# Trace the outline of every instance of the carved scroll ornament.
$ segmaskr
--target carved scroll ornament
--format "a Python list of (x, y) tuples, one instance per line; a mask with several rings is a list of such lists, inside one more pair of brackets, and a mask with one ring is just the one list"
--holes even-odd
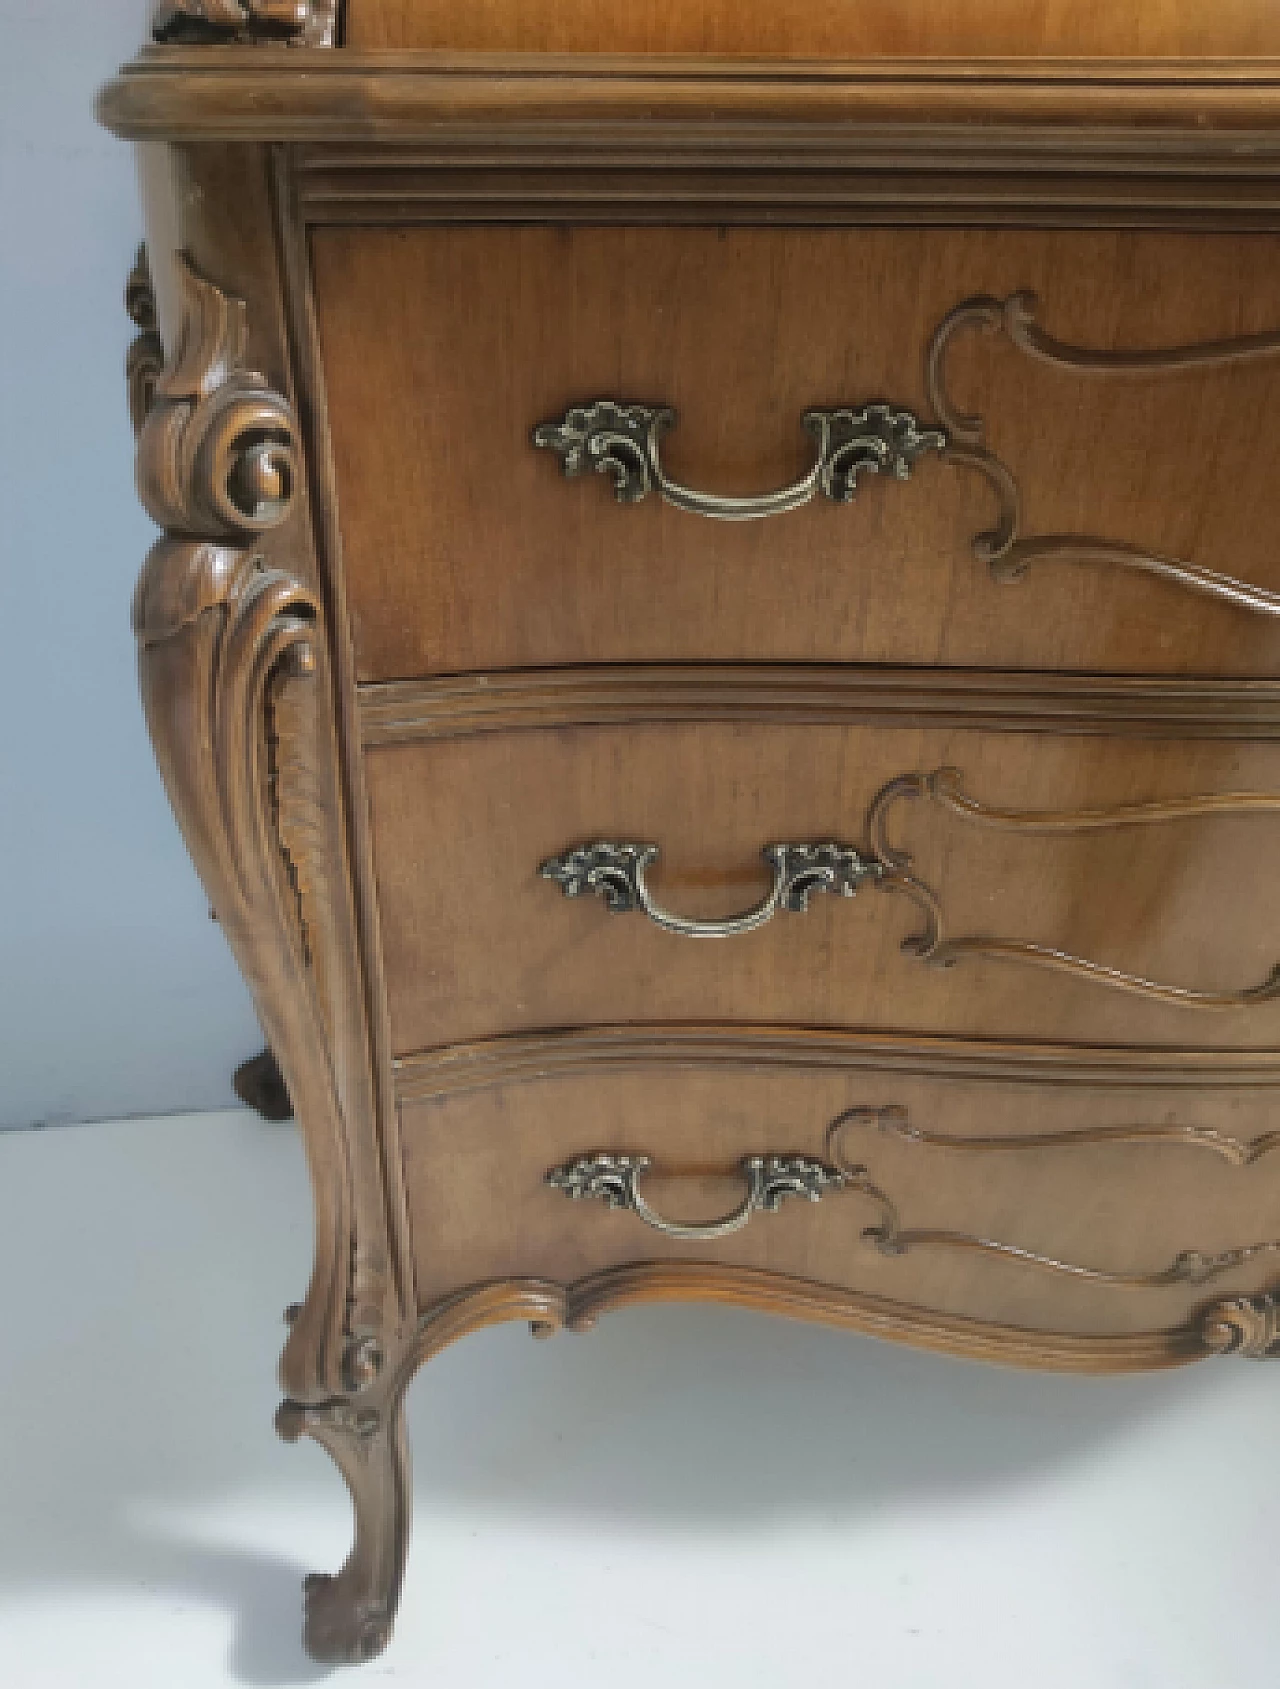
[[(1118, 1268), (1070, 1260), (971, 1231), (905, 1225), (898, 1206), (863, 1157), (854, 1153), (854, 1137), (873, 1135), (935, 1151), (957, 1154), (1013, 1155), (1126, 1145), (1207, 1149), (1238, 1168), (1248, 1167), (1277, 1147), (1280, 1135), (1271, 1132), (1246, 1141), (1196, 1126), (1140, 1125), (978, 1136), (927, 1131), (912, 1126), (905, 1107), (856, 1105), (841, 1112), (825, 1129), (823, 1158), (792, 1152), (747, 1156), (738, 1165), (747, 1190), (739, 1207), (723, 1219), (701, 1224), (673, 1222), (655, 1212), (641, 1195), (640, 1180), (655, 1165), (648, 1155), (599, 1151), (548, 1170), (545, 1184), (575, 1199), (596, 1199), (609, 1209), (629, 1213), (659, 1232), (690, 1243), (713, 1243), (745, 1227), (756, 1212), (776, 1212), (785, 1198), (859, 1197), (878, 1213), (877, 1223), (862, 1228), (863, 1241), (888, 1257), (900, 1257), (922, 1249), (981, 1254), (1011, 1265), (1069, 1277), (1116, 1290), (1139, 1291), (1203, 1285), (1259, 1259), (1280, 1254), (1280, 1238), (1207, 1252), (1193, 1246), (1152, 1267)], [(1200, 1329), (1205, 1352), (1262, 1356), (1280, 1349), (1280, 1303), (1265, 1295), (1221, 1300), (1202, 1312)]]
[(876, 1108), (857, 1106), (842, 1112), (826, 1130), (826, 1153), (833, 1166), (845, 1177), (842, 1188), (871, 1202), (880, 1211), (879, 1223), (864, 1230), (863, 1237), (885, 1255), (898, 1257), (919, 1249), (941, 1249), (988, 1255), (1024, 1266), (1116, 1288), (1138, 1290), (1204, 1284), (1262, 1257), (1280, 1254), (1280, 1238), (1209, 1252), (1193, 1247), (1181, 1250), (1169, 1261), (1150, 1268), (1121, 1270), (1067, 1260), (971, 1232), (905, 1226), (895, 1203), (864, 1162), (852, 1160), (845, 1146), (855, 1131), (876, 1132), (931, 1149), (970, 1153), (1011, 1154), (1114, 1144), (1174, 1145), (1211, 1148), (1238, 1167), (1248, 1165), (1276, 1146), (1274, 1133), (1245, 1144), (1217, 1133), (1191, 1128), (1131, 1127), (1083, 1129), (1065, 1134), (1035, 1133), (977, 1138), (920, 1131), (910, 1125), (907, 1110), (894, 1106)]
[(218, 42), (281, 43), (303, 46), (330, 46), (335, 43), (339, 0), (160, 0), (153, 20), (153, 38), (163, 44)]
[(540, 864), (539, 875), (559, 885), (566, 898), (594, 893), (614, 915), (641, 912), (658, 928), (685, 937), (723, 939), (753, 932), (781, 913), (805, 914), (816, 891), (852, 898), (864, 884), (909, 898), (925, 917), (921, 930), (904, 940), (904, 952), (934, 966), (948, 968), (971, 956), (1030, 965), (1166, 1005), (1203, 1009), (1241, 1008), (1280, 996), (1280, 961), (1262, 980), (1239, 989), (1207, 989), (1161, 982), (1042, 943), (981, 934), (947, 936), (940, 895), (910, 871), (911, 855), (888, 840), (888, 813), (902, 799), (928, 800), (956, 817), (988, 826), (1034, 833), (1066, 833), (1151, 825), (1219, 816), (1280, 813), (1280, 794), (1237, 792), (1203, 794), (1087, 810), (1022, 811), (981, 804), (965, 793), (958, 770), (945, 768), (893, 778), (876, 796), (867, 811), (867, 843), (768, 844), (761, 853), (775, 881), (768, 895), (750, 910), (723, 920), (697, 919), (670, 912), (655, 902), (645, 874), (661, 853), (653, 842), (597, 840), (570, 848)]
[(333, 859), (332, 821), (320, 792), (317, 601), (295, 577), (263, 560), (257, 542), (286, 521), (294, 507), (300, 479), (296, 422), (289, 402), (246, 365), (247, 324), (243, 304), (210, 284), (183, 258), (178, 265), (182, 309), (173, 354), (158, 377), (139, 437), (138, 484), (143, 503), (165, 533), (146, 560), (135, 596), (133, 616), (145, 713), (166, 789), (217, 918), (253, 991), (260, 1018), (285, 1075), (312, 1159), (317, 1208), (316, 1260), (309, 1294), (293, 1323), (280, 1368), (287, 1392), (302, 1400), (324, 1399), (356, 1385), (379, 1326), (386, 1287), (364, 1266), (353, 1277), (354, 1235), (347, 1127), (333, 1067), (326, 979), (327, 863)]
[(926, 386), (934, 414), (947, 433), (946, 455), (951, 462), (977, 470), (988, 482), (996, 498), (997, 514), (994, 526), (973, 538), (973, 553), (999, 583), (1021, 581), (1033, 565), (1044, 562), (1102, 563), (1135, 570), (1261, 615), (1280, 616), (1280, 595), (1190, 561), (1161, 555), (1127, 541), (1083, 533), (1021, 535), (1022, 509), (1020, 492), (1012, 471), (986, 444), (983, 418), (960, 411), (951, 397), (945, 374), (946, 357), (955, 338), (970, 332), (1001, 333), (1025, 355), (1037, 361), (1078, 375), (1100, 377), (1119, 375), (1173, 376), (1186, 371), (1231, 367), (1280, 356), (1280, 333), (1264, 333), (1154, 350), (1094, 350), (1069, 345), (1046, 334), (1037, 321), (1038, 301), (1033, 293), (1023, 289), (1002, 300), (983, 295), (966, 300), (950, 311), (934, 332), (926, 357)]

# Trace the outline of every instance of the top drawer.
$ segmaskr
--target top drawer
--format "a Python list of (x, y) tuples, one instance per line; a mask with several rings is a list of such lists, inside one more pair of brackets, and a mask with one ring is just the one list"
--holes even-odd
[[(1280, 649), (1280, 564), (1274, 545), (1280, 494), (1265, 445), (1280, 423), (1280, 310), (1274, 294), (1277, 236), (1078, 232), (437, 226), (316, 231), (314, 264), (347, 582), (361, 680), (568, 663), (680, 660), (861, 661), (1112, 672), (1273, 674)], [(933, 425), (940, 389), (925, 374), (929, 342), (952, 310), (981, 295), (993, 303), (949, 336), (941, 360), (947, 449), (919, 451), (907, 482), (863, 471), (849, 505), (824, 497), (762, 521), (706, 520), (650, 496), (619, 506), (605, 476), (564, 479), (554, 452), (533, 447), (533, 428), (599, 399), (674, 407), (679, 421), (660, 438), (659, 464), (674, 481), (721, 495), (753, 495), (805, 477), (816, 442), (800, 425), (805, 411), (885, 402)], [(988, 566), (982, 540), (1013, 507), (1020, 506), (1014, 546)], [(1026, 289), (1040, 298), (1032, 321), (993, 305)], [(1244, 604), (1223, 575), (1253, 589)]]

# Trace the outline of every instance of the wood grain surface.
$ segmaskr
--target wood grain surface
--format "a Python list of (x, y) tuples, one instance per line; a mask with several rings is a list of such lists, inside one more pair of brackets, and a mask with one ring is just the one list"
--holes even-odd
[(799, 9), (764, 0), (652, 0), (605, 10), (591, 0), (484, 0), (462, 7), (449, 0), (348, 0), (345, 40), (353, 47), (556, 52), (686, 53), (836, 59), (878, 55), (1065, 55), (1085, 57), (1149, 55), (1272, 54), (1280, 52), (1280, 20), (1265, 0), (1220, 0), (1210, 8), (1198, 0), (1166, 0), (1127, 7), (1056, 0), (995, 0), (941, 7), (922, 0), (818, 0)]
[[(835, 838), (858, 844), (873, 797), (894, 776), (949, 763), (962, 770), (967, 791), (988, 803), (1066, 809), (1207, 792), (1275, 792), (1280, 771), (1273, 748), (1224, 742), (1148, 742), (972, 732), (676, 724), (492, 734), (370, 751), (367, 766), (394, 1053), (533, 1028), (693, 1019), (1166, 1044), (1274, 1046), (1280, 1033), (1280, 1001), (1221, 1011), (1167, 1006), (1021, 964), (970, 957), (942, 970), (902, 951), (903, 940), (922, 925), (913, 904), (865, 885), (852, 900), (818, 894), (805, 915), (781, 914), (759, 932), (703, 942), (660, 931), (639, 914), (611, 915), (593, 895), (570, 900), (537, 873), (543, 859), (599, 837), (659, 844), (662, 854), (650, 877), (659, 900), (683, 915), (723, 916), (752, 905), (770, 884), (760, 853), (767, 843)], [(890, 814), (890, 841), (914, 852), (913, 870), (939, 894), (949, 933), (1036, 941), (1176, 985), (1207, 990), (1244, 989), (1265, 979), (1278, 960), (1279, 896), (1264, 867), (1280, 814), (1229, 815), (1063, 835), (992, 828), (908, 801)]]
[[(799, 417), (811, 405), (886, 399), (925, 415), (924, 350), (938, 322), (966, 296), (1036, 289), (1045, 330), (1084, 347), (1158, 348), (1280, 328), (1272, 281), (1276, 237), (1091, 232), (522, 228), (316, 231), (312, 239), (358, 675), (364, 681), (527, 665), (685, 660), (957, 664), (1124, 673), (1273, 674), (1280, 642), (1277, 618), (1206, 600), (1115, 563), (1047, 561), (1016, 583), (996, 583), (971, 544), (995, 517), (991, 487), (970, 468), (927, 457), (906, 484), (870, 478), (849, 507), (824, 501), (758, 524), (713, 523), (650, 500), (621, 509), (601, 476), (565, 482), (553, 455), (530, 446), (531, 428), (595, 397), (674, 404), (680, 420), (662, 448), (670, 474), (701, 489), (752, 494), (796, 478), (812, 460)], [(1276, 590), (1280, 577), (1273, 539), (1278, 491), (1261, 443), (1280, 423), (1280, 388), (1271, 362), (1170, 373), (1098, 374), (1049, 367), (999, 337), (964, 334), (951, 347), (946, 374), (955, 403), (985, 418), (988, 440), (1020, 482), (1026, 534), (1078, 533), (1150, 548)]]
[[(864, 1233), (883, 1219), (877, 1205), (853, 1191), (828, 1193), (816, 1203), (790, 1199), (719, 1243), (698, 1244), (665, 1238), (631, 1214), (590, 1199), (574, 1202), (542, 1182), (548, 1169), (586, 1153), (649, 1154), (655, 1165), (641, 1188), (663, 1217), (697, 1223), (725, 1215), (741, 1201), (740, 1156), (783, 1152), (830, 1159), (827, 1125), (842, 1111), (858, 1105), (904, 1108), (908, 1126), (960, 1140), (975, 1134), (1006, 1142), (1031, 1132), (1047, 1141), (1001, 1148), (917, 1143), (871, 1122), (847, 1130), (842, 1145), (895, 1204), (903, 1228), (933, 1228), (1035, 1251), (1071, 1265), (1139, 1274), (1168, 1267), (1184, 1251), (1214, 1252), (1280, 1239), (1280, 1151), (1238, 1166), (1220, 1146), (1249, 1143), (1274, 1118), (1265, 1092), (1127, 1091), (1103, 1086), (1063, 1092), (1036, 1086), (930, 1080), (889, 1073), (714, 1073), (652, 1068), (641, 1074), (582, 1075), (404, 1108), (404, 1143), (421, 1295), (428, 1301), (468, 1284), (520, 1274), (568, 1282), (602, 1269), (645, 1259), (765, 1268), (946, 1312), (1065, 1332), (1131, 1332), (1175, 1324), (1212, 1296), (1244, 1293), (1275, 1278), (1275, 1257), (1266, 1255), (1197, 1283), (1144, 1289), (1091, 1281), (974, 1249), (923, 1243), (886, 1255)], [(1061, 1135), (1093, 1128), (1100, 1141), (1079, 1143)]]

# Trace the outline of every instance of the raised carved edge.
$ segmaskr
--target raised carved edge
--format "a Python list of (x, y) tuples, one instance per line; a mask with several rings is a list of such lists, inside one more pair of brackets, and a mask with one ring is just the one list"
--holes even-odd
[(1259, 615), (1280, 617), (1280, 594), (1185, 559), (1169, 557), (1123, 540), (1083, 533), (1021, 535), (1022, 499), (1013, 471), (986, 444), (984, 419), (958, 410), (945, 377), (948, 352), (956, 336), (967, 332), (1002, 333), (1019, 351), (1037, 361), (1085, 377), (1127, 376), (1168, 377), (1191, 371), (1227, 368), (1280, 356), (1280, 331), (1140, 350), (1081, 348), (1056, 339), (1039, 327), (1037, 296), (1024, 288), (1002, 299), (983, 294), (961, 301), (938, 323), (926, 351), (926, 389), (933, 412), (949, 433), (947, 455), (953, 463), (973, 469), (986, 479), (996, 499), (995, 523), (972, 539), (974, 558), (988, 566), (995, 581), (1008, 584), (1023, 579), (1033, 564), (1051, 561), (1112, 565), (1130, 569)]
[(873, 1130), (933, 1149), (999, 1151), (1022, 1151), (1124, 1143), (1212, 1147), (1237, 1166), (1244, 1166), (1274, 1146), (1275, 1133), (1248, 1145), (1216, 1133), (1187, 1128), (1118, 1128), (973, 1139), (912, 1129), (905, 1108), (856, 1106), (846, 1109), (829, 1124), (825, 1137), (826, 1154), (842, 1177), (844, 1190), (868, 1201), (877, 1212), (877, 1223), (862, 1230), (862, 1238), (888, 1257), (900, 1257), (918, 1249), (940, 1249), (988, 1255), (998, 1260), (1123, 1290), (1159, 1289), (1181, 1284), (1202, 1285), (1263, 1257), (1280, 1253), (1280, 1239), (1210, 1251), (1184, 1247), (1171, 1260), (1152, 1268), (1112, 1268), (1077, 1261), (969, 1231), (904, 1225), (898, 1205), (864, 1162), (851, 1160), (844, 1150), (844, 1137), (852, 1129)]
[(1280, 684), (1270, 681), (1064, 675), (1031, 676), (1016, 671), (976, 670), (861, 669), (850, 665), (672, 664), (574, 666), (553, 671), (519, 670), (363, 684), (357, 691), (362, 740), (366, 746), (419, 742), (477, 733), (569, 726), (693, 720), (768, 722), (925, 724), (1022, 732), (1261, 739), (1280, 738)]
[(314, 1402), (361, 1389), (375, 1370), (393, 1300), (384, 1240), (365, 1211), (358, 1233), (351, 1132), (332, 1034), (342, 1013), (336, 983), (343, 948), (333, 875), (343, 851), (320, 754), (327, 692), (320, 678), (325, 656), (318, 599), (293, 573), (270, 565), (261, 544), (298, 509), (301, 471), (297, 422), (290, 402), (246, 363), (248, 331), (244, 304), (218, 288), (179, 254), (176, 272), (181, 307), (171, 356), (159, 376), (138, 440), (138, 484), (143, 503), (164, 532), (143, 567), (133, 605), (143, 703), (161, 775), (197, 871), (249, 987), (299, 1117), (311, 1167), (316, 1216), (314, 1268), (306, 1299), (295, 1312), (281, 1362), (281, 1379), (291, 1398)]
[[(1150, 1370), (1179, 1365), (1224, 1352), (1254, 1353), (1279, 1305), (1268, 1295), (1218, 1300), (1196, 1310), (1184, 1325), (1134, 1334), (1085, 1335), (1044, 1331), (930, 1311), (877, 1296), (761, 1269), (679, 1261), (612, 1267), (565, 1285), (531, 1278), (492, 1282), (445, 1298), (425, 1311), (415, 1336), (395, 1365), (398, 1382), (406, 1383), (416, 1368), (467, 1333), (504, 1321), (526, 1319), (554, 1329), (589, 1330), (604, 1313), (637, 1302), (721, 1302), (834, 1325), (952, 1355), (1038, 1369), (1100, 1373)], [(1253, 1327), (1250, 1342), (1228, 1342), (1220, 1327), (1233, 1321)]]
[(156, 43), (186, 45), (210, 43), (282, 43), (299, 46), (324, 47), (336, 44), (340, 0), (159, 0), (153, 17), (152, 34)]
[(886, 818), (895, 804), (904, 798), (929, 801), (951, 815), (985, 826), (1039, 834), (1074, 833), (1231, 816), (1270, 815), (1280, 812), (1280, 793), (1239, 791), (1192, 794), (1174, 798), (1132, 802), (1094, 809), (1019, 810), (984, 804), (964, 793), (961, 772), (948, 766), (890, 779), (872, 801), (866, 819), (872, 855), (884, 870), (876, 882), (879, 889), (906, 894), (923, 911), (924, 928), (904, 941), (903, 951), (937, 967), (949, 967), (969, 956), (1033, 966), (1169, 1006), (1201, 1010), (1239, 1009), (1280, 996), (1280, 962), (1273, 964), (1264, 979), (1238, 989), (1200, 989), (1156, 981), (1046, 944), (977, 934), (946, 938), (942, 904), (937, 894), (907, 872), (910, 854), (889, 844)]

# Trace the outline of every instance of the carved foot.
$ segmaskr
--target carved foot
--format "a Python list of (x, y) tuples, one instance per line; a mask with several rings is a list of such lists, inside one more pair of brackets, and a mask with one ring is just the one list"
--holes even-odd
[(237, 1096), (266, 1120), (273, 1122), (285, 1122), (293, 1117), (293, 1105), (281, 1071), (272, 1052), (268, 1049), (243, 1064), (234, 1073), (233, 1087)]
[(277, 1430), (288, 1442), (308, 1434), (328, 1450), (347, 1482), (355, 1510), (355, 1544), (339, 1574), (312, 1574), (305, 1582), (304, 1644), (311, 1657), (324, 1664), (360, 1664), (379, 1654), (389, 1642), (402, 1585), (409, 1531), (409, 1463), (400, 1389), (311, 1407), (287, 1400), (277, 1414)]
[(328, 1664), (361, 1664), (377, 1656), (386, 1646), (390, 1638), (394, 1616), (382, 1601), (370, 1598), (351, 1586), (343, 1574), (311, 1573), (304, 1581), (304, 1645), (309, 1655), (318, 1662)]

